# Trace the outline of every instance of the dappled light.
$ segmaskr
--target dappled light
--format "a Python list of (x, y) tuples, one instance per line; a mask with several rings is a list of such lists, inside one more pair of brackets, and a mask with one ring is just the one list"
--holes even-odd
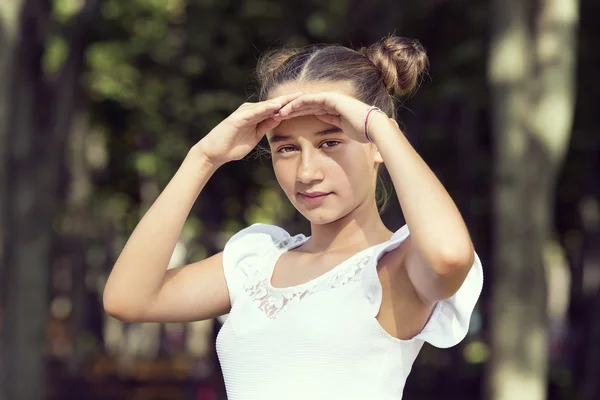
[[(600, 153), (598, 100), (600, 95), (598, 38), (600, 3), (593, 0), (396, 1), (210, 0), (0, 0), (0, 400), (32, 400), (53, 399), (226, 400), (224, 376), (215, 343), (230, 315), (222, 303), (236, 297), (228, 285), (226, 294), (218, 285), (232, 277), (214, 269), (188, 274), (173, 287), (186, 289), (166, 312), (154, 307), (167, 274), (151, 287), (152, 273), (141, 257), (130, 263), (145, 273), (105, 303), (110, 274), (129, 240), (167, 187), (176, 187), (179, 197), (162, 210), (163, 223), (150, 230), (154, 243), (137, 254), (154, 256), (168, 274), (221, 252), (236, 233), (253, 224), (277, 225), (292, 235), (310, 233), (311, 226), (284, 192), (272, 165), (278, 154), (264, 137), (244, 158), (217, 166), (201, 188), (206, 167), (219, 159), (203, 153), (206, 163), (180, 173), (199, 142), (244, 104), (260, 101), (255, 68), (260, 55), (275, 48), (331, 43), (360, 49), (391, 33), (419, 39), (432, 64), (419, 79), (417, 92), (397, 100), (398, 127), (455, 201), (483, 267), (484, 285), (467, 326), (454, 320), (452, 329), (465, 329), (465, 339), (448, 349), (424, 343), (404, 388), (404, 399), (600, 400)], [(380, 216), (392, 233), (406, 223), (408, 214), (398, 197), (415, 189), (388, 178), (391, 205)], [(182, 319), (201, 311), (188, 309), (201, 298), (223, 314), (200, 320)], [(305, 196), (306, 185), (296, 176), (294, 192), (307, 203), (330, 193)], [(319, 159), (340, 166), (333, 151), (319, 139)], [(289, 299), (281, 296), (271, 304), (262, 297), (261, 307), (279, 312)], [(310, 335), (332, 324), (314, 319), (307, 323)], [(327, 265), (327, 259), (302, 247), (303, 256)], [(179, 212), (187, 208), (193, 189), (198, 195), (184, 221)], [(265, 289), (256, 282), (244, 288), (259, 297)], [(153, 312), (182, 322), (150, 321)], [(372, 146), (365, 121), (361, 146)], [(258, 276), (248, 263), (241, 266), (246, 277)], [(318, 269), (296, 273), (306, 279)], [(379, 156), (393, 147), (378, 146)], [(196, 282), (201, 275), (214, 284)], [(135, 301), (143, 292), (148, 302)], [(411, 325), (400, 320), (398, 330)], [(346, 277), (357, 281), (366, 274)], [(442, 313), (455, 312), (446, 305)]]

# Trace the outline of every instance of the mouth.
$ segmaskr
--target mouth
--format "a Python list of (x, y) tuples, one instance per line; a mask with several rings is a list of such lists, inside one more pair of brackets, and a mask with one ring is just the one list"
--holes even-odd
[(305, 202), (313, 204), (322, 202), (323, 201), (333, 192), (302, 192), (300, 193), (299, 193), (301, 197)]

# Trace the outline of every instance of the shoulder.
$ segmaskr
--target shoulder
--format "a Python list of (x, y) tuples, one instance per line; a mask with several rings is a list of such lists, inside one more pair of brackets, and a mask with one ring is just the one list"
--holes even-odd
[[(483, 275), (482, 264), (476, 252), (474, 262), (464, 282), (455, 294), (451, 297), (431, 305), (424, 305), (419, 299), (404, 269), (398, 266), (398, 261), (406, 255), (402, 245), (410, 236), (409, 227), (405, 225), (396, 231), (390, 240), (376, 247), (375, 254), (375, 263), (365, 271), (365, 279), (364, 283), (367, 295), (373, 304), (373, 316), (381, 315), (383, 320), (388, 319), (390, 331), (395, 331), (396, 321), (405, 321), (401, 324), (407, 331), (402, 335), (417, 340), (426, 341), (437, 347), (444, 348), (454, 346), (464, 339), (468, 331), (471, 317), (482, 290), (483, 282)], [(413, 324), (409, 323), (412, 319)]]
[(225, 247), (231, 246), (241, 242), (270, 242), (270, 243), (283, 241), (290, 238), (290, 234), (282, 228), (271, 224), (255, 223), (243, 229), (236, 233), (230, 238)]
[(223, 269), (230, 296), (232, 306), (235, 300), (249, 278), (259, 276), (265, 264), (264, 260), (277, 252), (291, 237), (287, 231), (277, 226), (266, 224), (258, 223), (249, 226), (235, 233), (227, 242), (224, 247), (223, 254)]
[(241, 230), (232, 236), (225, 245), (223, 252), (224, 263), (229, 264), (250, 256), (260, 256), (282, 248), (288, 245), (296, 238), (304, 237), (300, 234), (292, 237), (285, 229), (271, 224), (256, 223)]
[(435, 304), (429, 320), (417, 338), (428, 342), (436, 347), (442, 348), (446, 348), (454, 346), (462, 341), (466, 336), (469, 330), (471, 318), (483, 289), (483, 270), (481, 260), (475, 252), (474, 262), (466, 278), (456, 293), (452, 296)]

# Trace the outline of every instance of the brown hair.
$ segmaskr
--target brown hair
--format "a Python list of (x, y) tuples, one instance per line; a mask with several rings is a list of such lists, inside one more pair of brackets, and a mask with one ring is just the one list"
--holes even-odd
[[(336, 44), (328, 45), (312, 45), (300, 48), (284, 48), (268, 52), (259, 59), (256, 74), (259, 86), (259, 101), (266, 100), (274, 89), (284, 83), (296, 81), (301, 82), (312, 82), (325, 81), (332, 82), (347, 81), (353, 84), (356, 98), (367, 104), (377, 106), (391, 118), (396, 118), (396, 109), (395, 98), (413, 92), (419, 84), (419, 78), (426, 68), (428, 61), (425, 49), (417, 40), (391, 35), (369, 46), (356, 50)], [(389, 195), (380, 175), (379, 177), (377, 200), (381, 212), (386, 207)]]

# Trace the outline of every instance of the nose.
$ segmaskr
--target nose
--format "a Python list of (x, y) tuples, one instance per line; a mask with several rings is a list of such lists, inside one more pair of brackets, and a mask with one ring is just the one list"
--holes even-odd
[(319, 159), (319, 154), (315, 151), (307, 150), (309, 151), (303, 151), (300, 160), (297, 170), (297, 181), (307, 185), (316, 181), (322, 181), (324, 178), (324, 174), (321, 163)]

